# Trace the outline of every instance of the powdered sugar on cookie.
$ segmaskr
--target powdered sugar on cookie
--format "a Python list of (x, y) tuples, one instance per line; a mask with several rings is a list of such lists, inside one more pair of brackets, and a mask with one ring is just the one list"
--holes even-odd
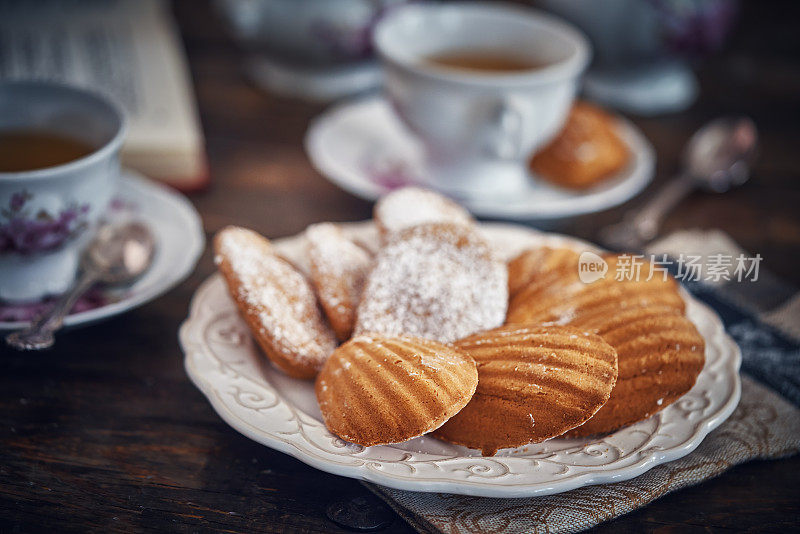
[(260, 344), (269, 357), (282, 369), (293, 376), (312, 377), (337, 346), (333, 333), (323, 319), (311, 286), (303, 276), (287, 262), (275, 254), (267, 240), (254, 232), (243, 228), (230, 227), (220, 231), (215, 240), (216, 262), (225, 277), (232, 295)]
[(338, 338), (343, 341), (349, 338), (355, 322), (355, 312), (359, 302), (366, 278), (372, 265), (372, 256), (363, 249), (345, 237), (339, 227), (331, 223), (322, 223), (310, 226), (306, 231), (306, 237), (308, 241), (308, 253), (311, 266), (311, 279), (324, 310)]
[(374, 219), (381, 233), (386, 237), (390, 234), (420, 224), (442, 222), (469, 225), (473, 224), (473, 219), (467, 210), (451, 200), (432, 191), (415, 187), (407, 187), (395, 191), (385, 196), (379, 200), (374, 209)]
[(376, 332), (387, 335), (406, 334), (450, 343), (477, 331), (496, 327), (504, 322), (507, 305), (507, 272), (505, 264), (497, 259), (486, 242), (469, 226), (439, 223), (419, 225), (402, 231), (395, 235), (378, 255), (375, 267), (369, 277), (357, 314), (356, 333)]

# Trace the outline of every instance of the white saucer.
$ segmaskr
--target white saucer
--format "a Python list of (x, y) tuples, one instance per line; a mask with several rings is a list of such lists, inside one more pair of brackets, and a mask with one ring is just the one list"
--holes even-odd
[(247, 61), (246, 65), (248, 74), (257, 84), (271, 92), (285, 96), (320, 102), (327, 102), (365, 92), (379, 86), (382, 78), (379, 65), (374, 61), (367, 61), (328, 66), (313, 67), (296, 66), (272, 60), (263, 56), (256, 56)]
[[(144, 220), (155, 234), (157, 249), (153, 264), (145, 274), (131, 286), (122, 290), (96, 292), (95, 304), (89, 304), (84, 311), (70, 314), (65, 320), (65, 326), (70, 327), (87, 324), (119, 314), (141, 305), (161, 295), (186, 278), (192, 271), (204, 248), (205, 240), (201, 219), (192, 204), (182, 195), (152, 181), (131, 170), (125, 169), (121, 178), (119, 189), (106, 217), (111, 218), (132, 216)], [(27, 325), (27, 321), (0, 321), (0, 331), (22, 328)], [(14, 306), (15, 309), (29, 308), (33, 310), (40, 303), (24, 306)], [(12, 307), (0, 304), (0, 313)]]
[[(387, 100), (379, 95), (333, 106), (312, 122), (306, 134), (305, 145), (309, 158), (318, 171), (341, 188), (361, 198), (374, 200), (394, 188), (423, 181), (417, 177), (424, 176), (423, 148), (394, 114)], [(559, 188), (533, 176), (526, 187), (511, 198), (457, 199), (477, 216), (519, 220), (552, 220), (600, 211), (622, 203), (639, 193), (653, 178), (655, 159), (653, 147), (636, 127), (617, 116), (618, 132), (631, 151), (631, 161), (614, 177), (594, 188), (581, 192)]]
[[(599, 438), (557, 439), (499, 452), (497, 456), (484, 457), (478, 452), (423, 436), (400, 444), (365, 447), (349, 443), (330, 433), (323, 423), (314, 392), (314, 382), (290, 378), (270, 364), (258, 348), (228, 293), (223, 278), (216, 274), (203, 283), (193, 297), (189, 316), (180, 328), (180, 342), (185, 354), (186, 372), (222, 418), (238, 432), (266, 446), (288, 454), (318, 469), (399, 489), (494, 497), (526, 497), (553, 494), (589, 485), (629, 480), (660, 464), (684, 457), (697, 447), (709, 432), (720, 425), (734, 410), (740, 397), (740, 350), (725, 332), (717, 313), (682, 290), (687, 316), (695, 325), (706, 342), (705, 364), (693, 388), (676, 402), (649, 418)], [(564, 247), (600, 252), (595, 246), (576, 239), (508, 224), (484, 223), (480, 229), (503, 258), (511, 258), (526, 248), (538, 246)], [(307, 245), (303, 234), (273, 242), (277, 250), (301, 269), (308, 268)], [(378, 233), (373, 223), (342, 224), (345, 234), (362, 244), (378, 246)]]

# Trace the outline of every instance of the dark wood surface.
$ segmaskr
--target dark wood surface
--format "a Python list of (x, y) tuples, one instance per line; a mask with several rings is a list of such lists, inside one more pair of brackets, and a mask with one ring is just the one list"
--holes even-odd
[[(194, 274), (175, 290), (133, 312), (92, 327), (64, 333), (53, 350), (39, 354), (19, 354), (0, 348), (0, 532), (222, 531), (233, 532), (343, 531), (325, 518), (324, 508), (334, 500), (368, 493), (358, 482), (322, 473), (246, 439), (225, 425), (185, 376), (176, 333), (194, 289), (214, 270), (207, 251)], [(800, 67), (798, 63), (797, 10), (791, 3), (749, 3), (728, 51), (700, 66), (703, 94), (690, 111), (665, 117), (635, 120), (658, 149), (658, 183), (676, 169), (678, 151), (690, 132), (709, 118), (726, 113), (747, 113), (757, 121), (763, 136), (762, 155), (751, 182), (728, 195), (695, 194), (668, 218), (666, 231), (687, 227), (722, 228), (747, 249), (764, 257), (763, 266), (800, 286), (800, 243)], [(198, 98), (212, 175), (211, 188), (190, 197), (202, 215), (208, 237), (225, 224), (248, 225), (271, 237), (294, 234), (313, 222), (359, 220), (370, 216), (371, 205), (341, 192), (311, 169), (300, 143), (309, 120), (323, 107), (269, 96), (249, 85), (240, 71), (240, 53), (224, 34), (215, 15), (202, 3), (185, 0), (176, 5)], [(800, 457), (785, 460), (751, 463), (734, 469), (716, 479), (660, 499), (649, 506), (596, 529), (601, 532), (762, 530), (785, 531), (797, 528), (800, 517)], [(622, 208), (572, 221), (559, 229), (590, 239), (599, 227), (621, 217)], [(412, 532), (399, 516), (383, 533)]]

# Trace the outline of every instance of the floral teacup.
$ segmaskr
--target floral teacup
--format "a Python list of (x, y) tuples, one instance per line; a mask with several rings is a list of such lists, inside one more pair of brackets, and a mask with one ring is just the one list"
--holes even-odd
[(115, 190), (120, 173), (119, 152), (126, 131), (124, 114), (116, 104), (94, 92), (48, 82), (0, 82), (0, 130), (44, 131), (69, 137), (97, 148), (90, 154), (61, 165), (20, 172), (0, 172), (0, 300), (11, 302), (25, 302), (64, 292), (74, 280), (79, 266), (80, 253), (93, 227), (105, 210)]

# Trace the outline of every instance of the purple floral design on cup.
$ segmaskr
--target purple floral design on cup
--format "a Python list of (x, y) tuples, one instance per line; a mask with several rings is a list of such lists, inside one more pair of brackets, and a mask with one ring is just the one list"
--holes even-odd
[[(24, 322), (32, 320), (51, 307), (58, 297), (48, 297), (38, 301), (29, 303), (12, 303), (0, 301), (0, 323), (16, 322), (20, 321)], [(129, 298), (132, 293), (128, 288), (121, 290), (110, 290), (96, 286), (80, 297), (71, 310), (70, 315), (84, 312), (103, 307), (109, 304)], [(112, 222), (135, 216), (141, 212), (138, 204), (121, 198), (113, 198), (100, 221)], [(8, 211), (0, 208), (0, 217), (7, 218), (7, 213), (19, 213), (32, 196), (26, 192), (22, 192), (12, 196)], [(82, 210), (71, 209), (72, 212), (86, 212), (86, 207)], [(5, 251), (0, 240), (0, 252)], [(0, 229), (0, 235), (4, 235), (5, 230)], [(6, 225), (0, 225), (4, 229)]]
[(67, 206), (56, 214), (52, 214), (42, 210), (36, 211), (26, 208), (34, 196), (24, 189), (23, 191), (12, 194), (8, 206), (0, 209), (0, 253), (15, 252), (26, 254), (51, 250), (60, 246), (87, 227), (86, 216), (90, 208), (88, 204), (81, 205), (73, 204)]

